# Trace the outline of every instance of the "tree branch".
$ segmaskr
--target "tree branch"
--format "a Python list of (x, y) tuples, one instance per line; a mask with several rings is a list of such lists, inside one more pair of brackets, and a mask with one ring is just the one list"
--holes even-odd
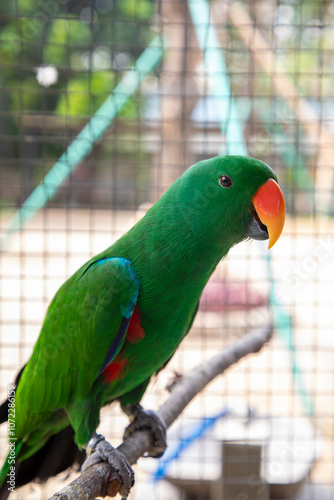
[[(200, 392), (215, 378), (241, 359), (249, 354), (258, 352), (271, 337), (273, 329), (271, 324), (259, 329), (248, 332), (243, 338), (192, 370), (182, 378), (173, 388), (170, 396), (157, 411), (167, 428), (172, 424), (196, 395)], [(49, 500), (91, 500), (97, 497), (116, 496), (121, 486), (112, 468), (106, 462), (92, 467), (60, 491), (52, 496)], [(138, 431), (127, 439), (117, 448), (125, 457), (132, 466), (148, 450), (152, 443), (152, 437), (150, 431)]]

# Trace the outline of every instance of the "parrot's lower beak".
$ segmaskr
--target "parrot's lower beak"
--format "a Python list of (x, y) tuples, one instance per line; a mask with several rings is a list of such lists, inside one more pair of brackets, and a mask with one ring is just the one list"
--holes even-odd
[(281, 235), (284, 226), (285, 218), (285, 202), (282, 191), (277, 183), (272, 179), (268, 179), (257, 191), (252, 199), (254, 209), (253, 216), (249, 226), (247, 235), (255, 239), (263, 240), (269, 238), (269, 249), (274, 245)]

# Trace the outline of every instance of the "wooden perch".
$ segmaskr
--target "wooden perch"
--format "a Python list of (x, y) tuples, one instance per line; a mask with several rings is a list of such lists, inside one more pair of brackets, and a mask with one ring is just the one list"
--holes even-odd
[[(211, 381), (241, 359), (249, 354), (258, 352), (271, 337), (273, 329), (271, 324), (255, 330), (251, 331), (238, 341), (192, 370), (173, 386), (172, 393), (157, 412), (168, 428), (176, 419), (197, 394), (203, 390)], [(49, 500), (91, 500), (97, 497), (116, 496), (121, 486), (112, 469), (106, 462), (92, 467), (60, 491), (52, 496)], [(150, 447), (152, 438), (149, 431), (139, 431), (132, 435), (117, 448), (126, 458), (132, 466)]]

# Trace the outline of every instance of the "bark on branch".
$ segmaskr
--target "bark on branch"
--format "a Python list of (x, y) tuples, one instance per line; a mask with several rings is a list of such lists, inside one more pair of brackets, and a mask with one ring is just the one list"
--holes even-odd
[[(273, 329), (271, 324), (245, 334), (243, 338), (192, 370), (181, 379), (173, 388), (169, 397), (157, 412), (168, 428), (176, 419), (197, 394), (203, 390), (211, 381), (241, 359), (249, 354), (258, 352), (270, 339)], [(52, 496), (49, 500), (91, 500), (97, 497), (116, 496), (121, 486), (109, 464), (103, 463), (92, 467), (60, 491)], [(117, 448), (126, 458), (131, 465), (137, 462), (151, 446), (151, 435), (149, 431), (141, 431), (135, 433)]]

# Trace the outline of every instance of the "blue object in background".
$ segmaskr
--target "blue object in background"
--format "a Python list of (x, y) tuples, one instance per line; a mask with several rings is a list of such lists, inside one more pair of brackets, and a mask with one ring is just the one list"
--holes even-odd
[(203, 437), (214, 425), (218, 419), (228, 416), (233, 410), (226, 408), (213, 417), (203, 417), (200, 422), (189, 428), (185, 434), (178, 442), (175, 446), (168, 447), (162, 459), (159, 460), (158, 468), (157, 469), (153, 476), (153, 481), (156, 482), (163, 479), (166, 475), (169, 465), (180, 456), (181, 453), (185, 450), (195, 441)]

